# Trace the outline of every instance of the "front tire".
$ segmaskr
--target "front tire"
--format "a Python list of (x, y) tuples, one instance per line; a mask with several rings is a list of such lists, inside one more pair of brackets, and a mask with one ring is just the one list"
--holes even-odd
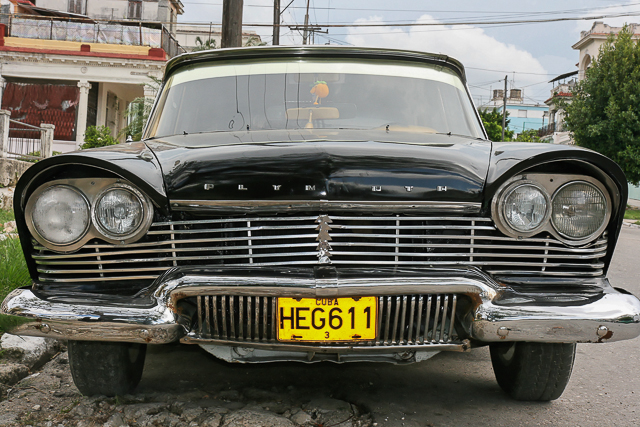
[(497, 381), (501, 388), (514, 399), (524, 401), (548, 401), (558, 399), (563, 392), (569, 380), (573, 366), (576, 348), (574, 344), (517, 342), (491, 343), (490, 349), (492, 364)]
[(72, 375), (75, 385), (83, 395), (104, 395), (109, 396), (124, 395), (133, 391), (140, 381), (142, 375), (146, 353), (146, 344), (138, 344), (114, 342), (68, 341), (69, 362)]

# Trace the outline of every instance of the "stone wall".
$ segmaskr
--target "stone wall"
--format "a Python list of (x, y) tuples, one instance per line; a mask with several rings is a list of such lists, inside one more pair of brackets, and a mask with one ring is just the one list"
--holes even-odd
[(6, 187), (15, 186), (17, 182), (20, 177), (33, 163), (22, 161), (10, 159), (0, 159), (0, 187)]

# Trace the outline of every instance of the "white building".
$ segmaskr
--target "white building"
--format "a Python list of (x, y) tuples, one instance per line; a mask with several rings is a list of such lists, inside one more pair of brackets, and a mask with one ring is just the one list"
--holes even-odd
[[(202, 43), (204, 43), (208, 40), (211, 40), (215, 42), (215, 48), (221, 48), (221, 27), (209, 25), (195, 25), (177, 24), (175, 36), (179, 44), (187, 51), (191, 51), (199, 44), (195, 41), (199, 37)], [(257, 44), (261, 42), (260, 36), (254, 31), (248, 31), (244, 30), (242, 34), (242, 44), (245, 45), (251, 41)]]
[[(22, 14), (11, 16), (8, 28), (0, 30), (0, 88), (2, 95), (2, 109), (10, 110), (12, 119), (35, 125), (50, 123), (56, 126), (54, 137), (54, 151), (66, 152), (74, 150), (83, 143), (86, 126), (109, 126), (113, 135), (124, 141), (125, 136), (121, 131), (126, 125), (125, 112), (130, 102), (139, 97), (151, 97), (155, 95), (148, 83), (152, 83), (151, 77), (161, 78), (167, 58), (181, 52), (178, 44), (166, 27), (156, 22), (126, 19), (116, 22), (99, 20), (99, 16), (105, 16), (107, 5), (117, 18), (128, 17), (130, 3), (139, 3), (141, 16), (164, 19), (163, 14), (182, 13), (181, 2), (165, 0), (140, 2), (119, 0), (106, 1), (90, 0), (38, 0), (36, 5), (3, 0), (2, 9)], [(82, 17), (76, 12), (87, 12)], [(174, 12), (166, 11), (167, 6)]]
[[(49, 11), (65, 12), (70, 14), (83, 15), (95, 19), (116, 21), (127, 20), (164, 23), (173, 34), (178, 16), (183, 13), (183, 6), (180, 0), (40, 0), (27, 2), (7, 1), (2, 2), (8, 4), (13, 3), (25, 11), (30, 10), (36, 13), (45, 13)], [(16, 13), (12, 9), (11, 13)]]
[[(598, 56), (600, 48), (606, 42), (608, 37), (613, 34), (618, 34), (622, 29), (622, 27), (612, 27), (600, 21), (596, 21), (590, 30), (581, 32), (580, 40), (571, 47), (579, 52), (579, 60), (578, 64), (579, 70), (577, 79), (581, 80), (585, 78), (586, 70)], [(628, 25), (633, 35), (633, 39), (636, 40), (640, 39), (640, 24), (630, 24)]]

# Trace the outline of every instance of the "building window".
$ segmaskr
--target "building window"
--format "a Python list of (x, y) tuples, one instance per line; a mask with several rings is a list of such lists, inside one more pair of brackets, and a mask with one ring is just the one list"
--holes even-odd
[(71, 13), (80, 14), (84, 15), (85, 13), (85, 1), (87, 0), (68, 0), (68, 12)]
[(140, 0), (129, 0), (128, 5), (128, 18), (130, 19), (141, 20), (142, 14), (142, 1)]
[(527, 118), (527, 110), (518, 110), (518, 117), (521, 118)]

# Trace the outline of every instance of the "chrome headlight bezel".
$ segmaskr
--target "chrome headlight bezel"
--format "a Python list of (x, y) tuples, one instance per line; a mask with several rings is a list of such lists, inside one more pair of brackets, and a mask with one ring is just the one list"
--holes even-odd
[[(150, 207), (150, 202), (141, 192), (131, 185), (120, 182), (116, 182), (106, 187), (95, 197), (94, 202), (91, 207), (91, 215), (92, 223), (103, 238), (116, 242), (122, 243), (126, 243), (137, 240), (143, 236), (147, 231), (152, 220), (153, 211)], [(131, 232), (123, 235), (119, 235), (109, 232), (100, 221), (97, 215), (97, 206), (105, 195), (115, 189), (122, 189), (131, 193), (138, 199), (142, 208), (142, 217), (139, 225)]]
[[(497, 229), (508, 236), (519, 239), (531, 237), (540, 233), (547, 232), (561, 242), (571, 246), (579, 246), (589, 243), (601, 235), (608, 226), (611, 216), (612, 204), (610, 194), (602, 182), (589, 176), (569, 174), (552, 174), (533, 173), (517, 175), (503, 183), (493, 197), (491, 205), (491, 215)], [(575, 239), (564, 235), (558, 232), (552, 223), (551, 218), (553, 206), (553, 201), (559, 189), (565, 186), (577, 182), (583, 182), (595, 186), (605, 198), (607, 207), (605, 220), (596, 232), (584, 238)], [(504, 217), (503, 206), (506, 197), (512, 189), (524, 184), (532, 183), (539, 188), (544, 190), (548, 197), (547, 215), (544, 221), (536, 229), (526, 233), (515, 230), (510, 227)]]
[[(499, 201), (499, 210), (498, 212), (502, 226), (509, 229), (510, 234), (520, 237), (529, 237), (536, 234), (548, 223), (550, 216), (551, 199), (546, 189), (535, 181), (524, 179), (513, 182), (505, 188), (501, 193)], [(527, 231), (517, 230), (505, 217), (506, 199), (517, 189), (525, 186), (530, 186), (540, 191), (545, 200), (545, 212), (539, 225), (532, 229)]]
[[(112, 244), (126, 244), (135, 242), (144, 236), (148, 231), (152, 223), (154, 211), (152, 203), (146, 195), (132, 184), (121, 179), (113, 178), (80, 178), (51, 181), (40, 186), (30, 195), (25, 207), (25, 222), (33, 238), (45, 248), (60, 253), (74, 252), (81, 248), (90, 240), (97, 238)], [(66, 186), (83, 195), (89, 206), (89, 226), (82, 237), (72, 243), (61, 245), (55, 244), (43, 238), (37, 231), (33, 223), (33, 207), (39, 194), (53, 186)], [(137, 196), (143, 207), (143, 218), (138, 228), (133, 232), (124, 236), (111, 235), (100, 230), (94, 215), (95, 207), (99, 197), (113, 187), (125, 188)]]
[[(577, 184), (584, 184), (592, 186), (599, 191), (604, 200), (605, 208), (605, 216), (602, 223), (596, 231), (585, 237), (573, 237), (559, 230), (551, 217), (550, 222), (556, 232), (564, 238), (574, 241), (588, 241), (601, 234), (607, 228), (611, 214), (611, 201), (607, 191), (599, 182), (595, 181), (591, 182), (584, 180), (575, 180), (566, 183), (556, 189), (553, 195), (553, 199), (565, 188), (570, 185)], [(553, 204), (551, 207), (551, 212), (553, 212)]]
[[(78, 242), (83, 241), (91, 228), (91, 203), (83, 192), (74, 186), (59, 182), (51, 182), (41, 186), (33, 192), (26, 205), (25, 210), (27, 227), (36, 241), (50, 248), (64, 248), (76, 245)], [(83, 200), (86, 205), (88, 215), (87, 220), (87, 224), (77, 238), (70, 242), (61, 244), (52, 241), (43, 236), (39, 230), (33, 219), (33, 215), (36, 204), (42, 194), (55, 187), (59, 187), (68, 189), (74, 192)]]

